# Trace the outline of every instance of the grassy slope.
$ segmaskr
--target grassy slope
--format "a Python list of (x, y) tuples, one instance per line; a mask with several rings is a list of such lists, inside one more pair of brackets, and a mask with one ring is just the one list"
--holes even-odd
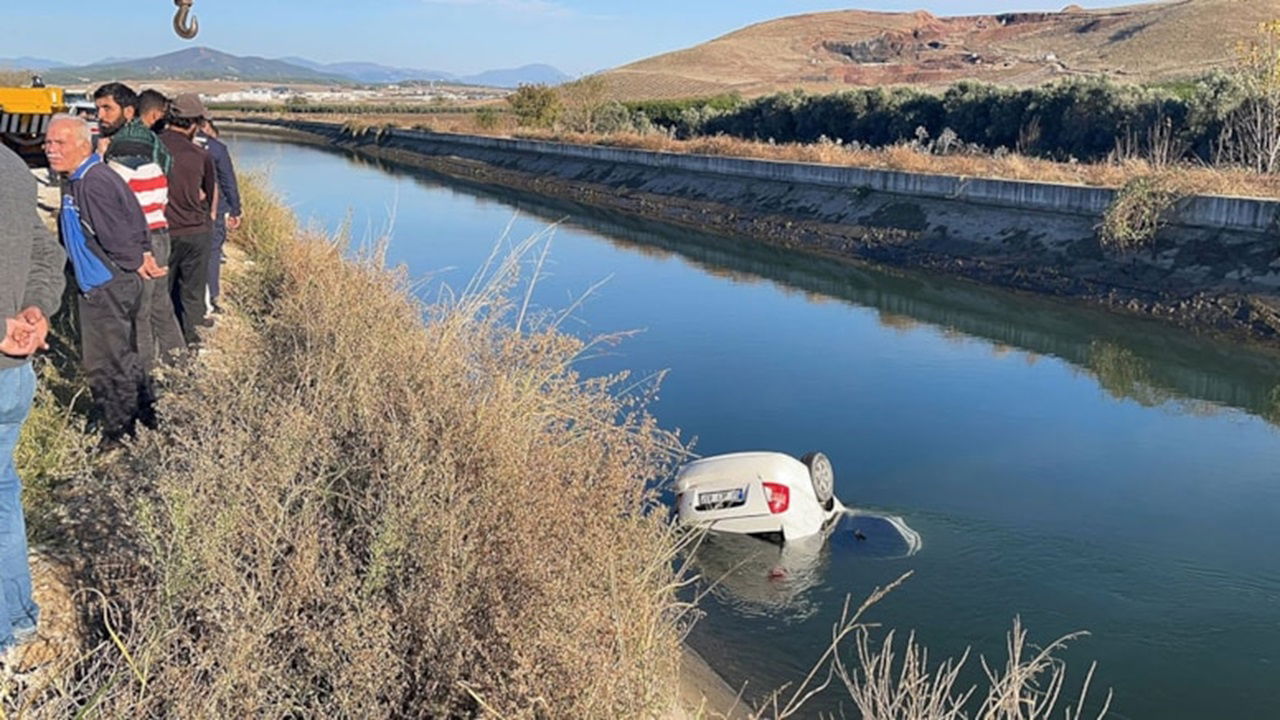
[(53, 393), (42, 396), (19, 453), (20, 469), (38, 490), (28, 497), (34, 529), (80, 560), (80, 582), (105, 593), (85, 595), (100, 644), (35, 686), (0, 681), (0, 700), (7, 716), (64, 718), (87, 703), (90, 717), (434, 717), (480, 714), (507, 717), (647, 717), (663, 711), (671, 701), (679, 653), (680, 610), (673, 593), (674, 538), (651, 506), (647, 484), (666, 473), (676, 440), (658, 429), (633, 398), (616, 395), (618, 378), (581, 379), (572, 366), (584, 344), (526, 317), (523, 334), (511, 331), (512, 307), (503, 296), (520, 264), (498, 261), (488, 280), (446, 304), (424, 307), (414, 299), (407, 278), (370, 260), (345, 259), (342, 245), (299, 236), (294, 218), (257, 183), (245, 183), (248, 222), (237, 238), (252, 260), (228, 278), (235, 311), (222, 321), (201, 359), (166, 375), (161, 431), (145, 434), (126, 451), (104, 457), (87, 451), (82, 418)]
[[(1230, 61), (1240, 40), (1254, 36), (1259, 22), (1280, 17), (1280, 0), (1183, 0), (1102, 10), (1055, 14), (1038, 22), (1002, 26), (990, 16), (980, 22), (974, 18), (936, 18), (926, 13), (880, 13), (852, 10), (792, 16), (753, 25), (693, 47), (645, 59), (618, 68), (607, 74), (616, 95), (623, 99), (708, 95), (734, 90), (753, 95), (800, 86), (827, 93), (853, 84), (914, 83), (942, 86), (966, 78), (1021, 84), (1037, 83), (1066, 72), (1105, 73), (1142, 81), (1164, 79), (1198, 73)], [(856, 66), (823, 46), (824, 42), (856, 43), (895, 33), (910, 33), (914, 30), (940, 34), (948, 49), (912, 51), (888, 64)], [(981, 54), (983, 63), (952, 62), (930, 69), (939, 54)]]

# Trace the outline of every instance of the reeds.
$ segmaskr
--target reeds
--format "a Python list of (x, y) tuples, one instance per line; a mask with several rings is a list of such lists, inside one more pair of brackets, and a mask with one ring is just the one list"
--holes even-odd
[(1046, 720), (1060, 715), (1070, 720), (1086, 717), (1101, 720), (1109, 713), (1112, 695), (1109, 691), (1095, 714), (1084, 715), (1097, 663), (1090, 665), (1078, 693), (1064, 701), (1068, 665), (1057, 655), (1070, 643), (1087, 633), (1071, 633), (1042, 648), (1032, 647), (1020, 619), (1015, 617), (1011, 632), (1006, 635), (1006, 659), (1002, 667), (994, 667), (984, 658), (980, 658), (986, 681), (984, 688), (960, 686), (961, 674), (971, 654), (967, 650), (958, 658), (947, 658), (931, 667), (928, 652), (911, 633), (899, 650), (895, 631), (888, 631), (879, 643), (872, 642), (879, 625), (866, 621), (867, 612), (904, 583), (912, 573), (907, 573), (883, 588), (876, 588), (856, 610), (847, 598), (839, 620), (832, 627), (832, 640), (804, 679), (793, 689), (786, 687), (772, 693), (753, 715), (753, 720), (778, 720), (807, 716), (806, 703), (838, 682), (844, 688), (863, 720)]

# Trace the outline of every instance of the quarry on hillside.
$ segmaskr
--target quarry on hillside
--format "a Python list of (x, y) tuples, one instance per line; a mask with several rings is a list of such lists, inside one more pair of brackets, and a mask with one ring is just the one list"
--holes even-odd
[(1071, 5), (1058, 12), (1015, 12), (942, 18), (925, 11), (894, 13), (849, 10), (793, 16), (756, 24), (697, 46), (630, 63), (605, 74), (616, 96), (625, 100), (712, 94), (735, 91), (749, 96), (798, 87), (817, 92), (831, 92), (847, 87), (901, 84), (940, 86), (967, 79), (1026, 86), (1069, 75), (1091, 75), (1143, 82), (1193, 77), (1233, 61), (1240, 43), (1256, 35), (1259, 23), (1280, 17), (1280, 0), (1184, 0), (1093, 10)]

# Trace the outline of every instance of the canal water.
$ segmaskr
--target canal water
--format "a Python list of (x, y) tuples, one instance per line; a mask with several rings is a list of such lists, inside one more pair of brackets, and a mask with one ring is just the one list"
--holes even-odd
[[(1003, 664), (1004, 635), (1018, 615), (1039, 644), (1080, 629), (1092, 633), (1071, 645), (1067, 692), (1075, 692), (1091, 660), (1099, 663), (1093, 687), (1115, 689), (1112, 718), (1280, 718), (1280, 364), (1274, 356), (1211, 342), (1155, 324), (932, 277), (797, 258), (741, 240), (712, 237), (595, 212), (571, 204), (460, 184), (424, 173), (387, 168), (323, 149), (237, 135), (230, 141), (242, 171), (263, 167), (300, 216), (330, 230), (346, 224), (358, 241), (390, 232), (389, 259), (425, 279), (423, 293), (464, 286), (503, 235), (522, 239), (559, 220), (533, 301), (544, 310), (575, 308), (565, 328), (581, 336), (636, 331), (619, 345), (582, 362), (586, 373), (631, 370), (638, 379), (667, 371), (653, 411), (666, 427), (679, 429), (701, 455), (755, 449), (827, 452), (836, 468), (838, 497), (867, 514), (847, 520), (825, 547), (792, 553), (760, 542), (714, 544), (701, 558), (704, 573), (725, 579), (707, 589), (690, 642), (750, 698), (802, 677), (825, 647), (846, 595), (858, 599), (910, 570), (915, 575), (871, 612), (868, 620), (915, 632), (936, 659), (971, 648)], [(882, 537), (893, 517), (920, 536), (918, 552)], [(841, 696), (830, 692), (809, 709), (835, 710)], [(857, 521), (867, 530), (867, 542), (851, 539)], [(980, 666), (972, 660), (968, 682), (980, 680)]]

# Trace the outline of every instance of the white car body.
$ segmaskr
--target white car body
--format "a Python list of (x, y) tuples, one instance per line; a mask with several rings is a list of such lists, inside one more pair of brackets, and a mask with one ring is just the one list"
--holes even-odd
[(685, 464), (678, 472), (675, 484), (677, 499), (677, 520), (682, 526), (705, 528), (713, 531), (757, 535), (778, 533), (786, 541), (817, 535), (846, 508), (834, 497), (825, 509), (816, 494), (807, 464), (785, 454), (773, 452), (745, 452), (711, 457)]

